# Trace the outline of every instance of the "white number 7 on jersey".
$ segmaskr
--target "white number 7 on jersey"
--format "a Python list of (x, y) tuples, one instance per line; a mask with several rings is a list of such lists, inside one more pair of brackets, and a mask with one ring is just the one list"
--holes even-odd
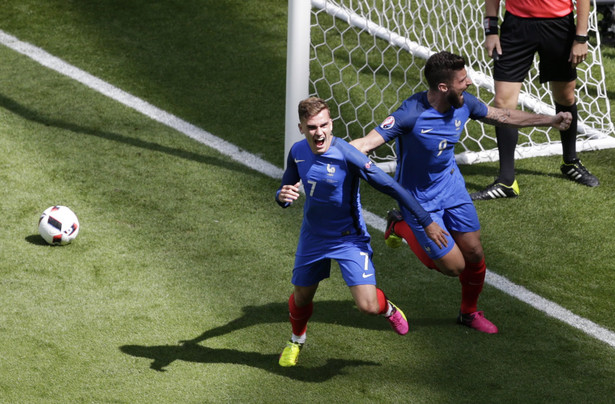
[(310, 191), (309, 196), (313, 196), (317, 182), (315, 181), (310, 180), (306, 181), (311, 185), (311, 187)]

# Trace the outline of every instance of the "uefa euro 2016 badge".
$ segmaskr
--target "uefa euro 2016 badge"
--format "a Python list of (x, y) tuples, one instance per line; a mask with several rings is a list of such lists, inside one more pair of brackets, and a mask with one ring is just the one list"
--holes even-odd
[(388, 116), (383, 122), (382, 121), (381, 128), (387, 130), (393, 127), (395, 123), (395, 119), (393, 116)]

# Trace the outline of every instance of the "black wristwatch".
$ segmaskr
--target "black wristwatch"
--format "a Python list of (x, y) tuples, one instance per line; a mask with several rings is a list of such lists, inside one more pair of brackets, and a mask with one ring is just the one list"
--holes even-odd
[(584, 43), (588, 42), (589, 38), (589, 36), (587, 35), (575, 35), (574, 40), (575, 41), (579, 43)]

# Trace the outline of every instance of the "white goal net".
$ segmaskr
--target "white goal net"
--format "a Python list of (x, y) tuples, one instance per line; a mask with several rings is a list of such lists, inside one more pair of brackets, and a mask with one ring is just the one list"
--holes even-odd
[[(335, 121), (335, 135), (351, 139), (364, 136), (413, 93), (427, 89), (422, 72), (425, 60), (433, 53), (444, 50), (463, 55), (468, 63), (467, 70), (475, 85), (471, 91), (487, 104), (491, 104), (493, 96), (492, 62), (483, 47), (484, 35), (482, 24), (484, 13), (484, 1), (478, 0), (289, 0), (289, 47), (294, 46), (301, 35), (309, 35), (309, 48), (303, 53), (307, 59), (305, 69), (299, 74), (289, 61), (287, 84), (301, 82), (298, 75), (309, 73), (307, 93), (327, 99)], [(589, 22), (591, 36), (587, 61), (578, 67), (577, 96), (579, 115), (579, 131), (577, 151), (615, 147), (600, 49), (597, 15), (593, 6)], [(467, 164), (498, 159), (494, 127), (471, 121), (468, 125), (456, 152), (458, 162)], [(558, 131), (541, 128), (521, 129), (515, 158), (562, 154)], [(524, 83), (519, 101), (520, 108), (540, 113), (555, 113), (549, 89), (538, 82), (537, 59), (535, 65)], [(371, 157), (389, 171), (394, 167), (395, 155), (394, 145), (381, 148)], [(297, 102), (304, 94), (287, 95), (287, 106), (295, 117)], [(292, 14), (305, 13), (307, 9), (309, 14), (298, 19)], [(302, 1), (310, 2), (309, 6), (300, 10)], [(296, 116), (290, 126), (296, 131)]]

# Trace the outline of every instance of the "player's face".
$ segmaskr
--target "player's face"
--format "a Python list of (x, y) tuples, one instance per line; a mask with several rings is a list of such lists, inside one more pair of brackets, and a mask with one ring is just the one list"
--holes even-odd
[(300, 132), (304, 134), (313, 153), (318, 154), (322, 154), (326, 152), (330, 146), (332, 139), (332, 122), (329, 110), (325, 109), (319, 113), (311, 117), (304, 121), (302, 120), (299, 125)]
[(460, 70), (454, 71), (453, 79), (449, 85), (448, 91), (446, 97), (449, 104), (455, 108), (459, 108), (463, 105), (464, 101), (463, 96), (463, 92), (473, 83), (469, 77), (465, 68)]

